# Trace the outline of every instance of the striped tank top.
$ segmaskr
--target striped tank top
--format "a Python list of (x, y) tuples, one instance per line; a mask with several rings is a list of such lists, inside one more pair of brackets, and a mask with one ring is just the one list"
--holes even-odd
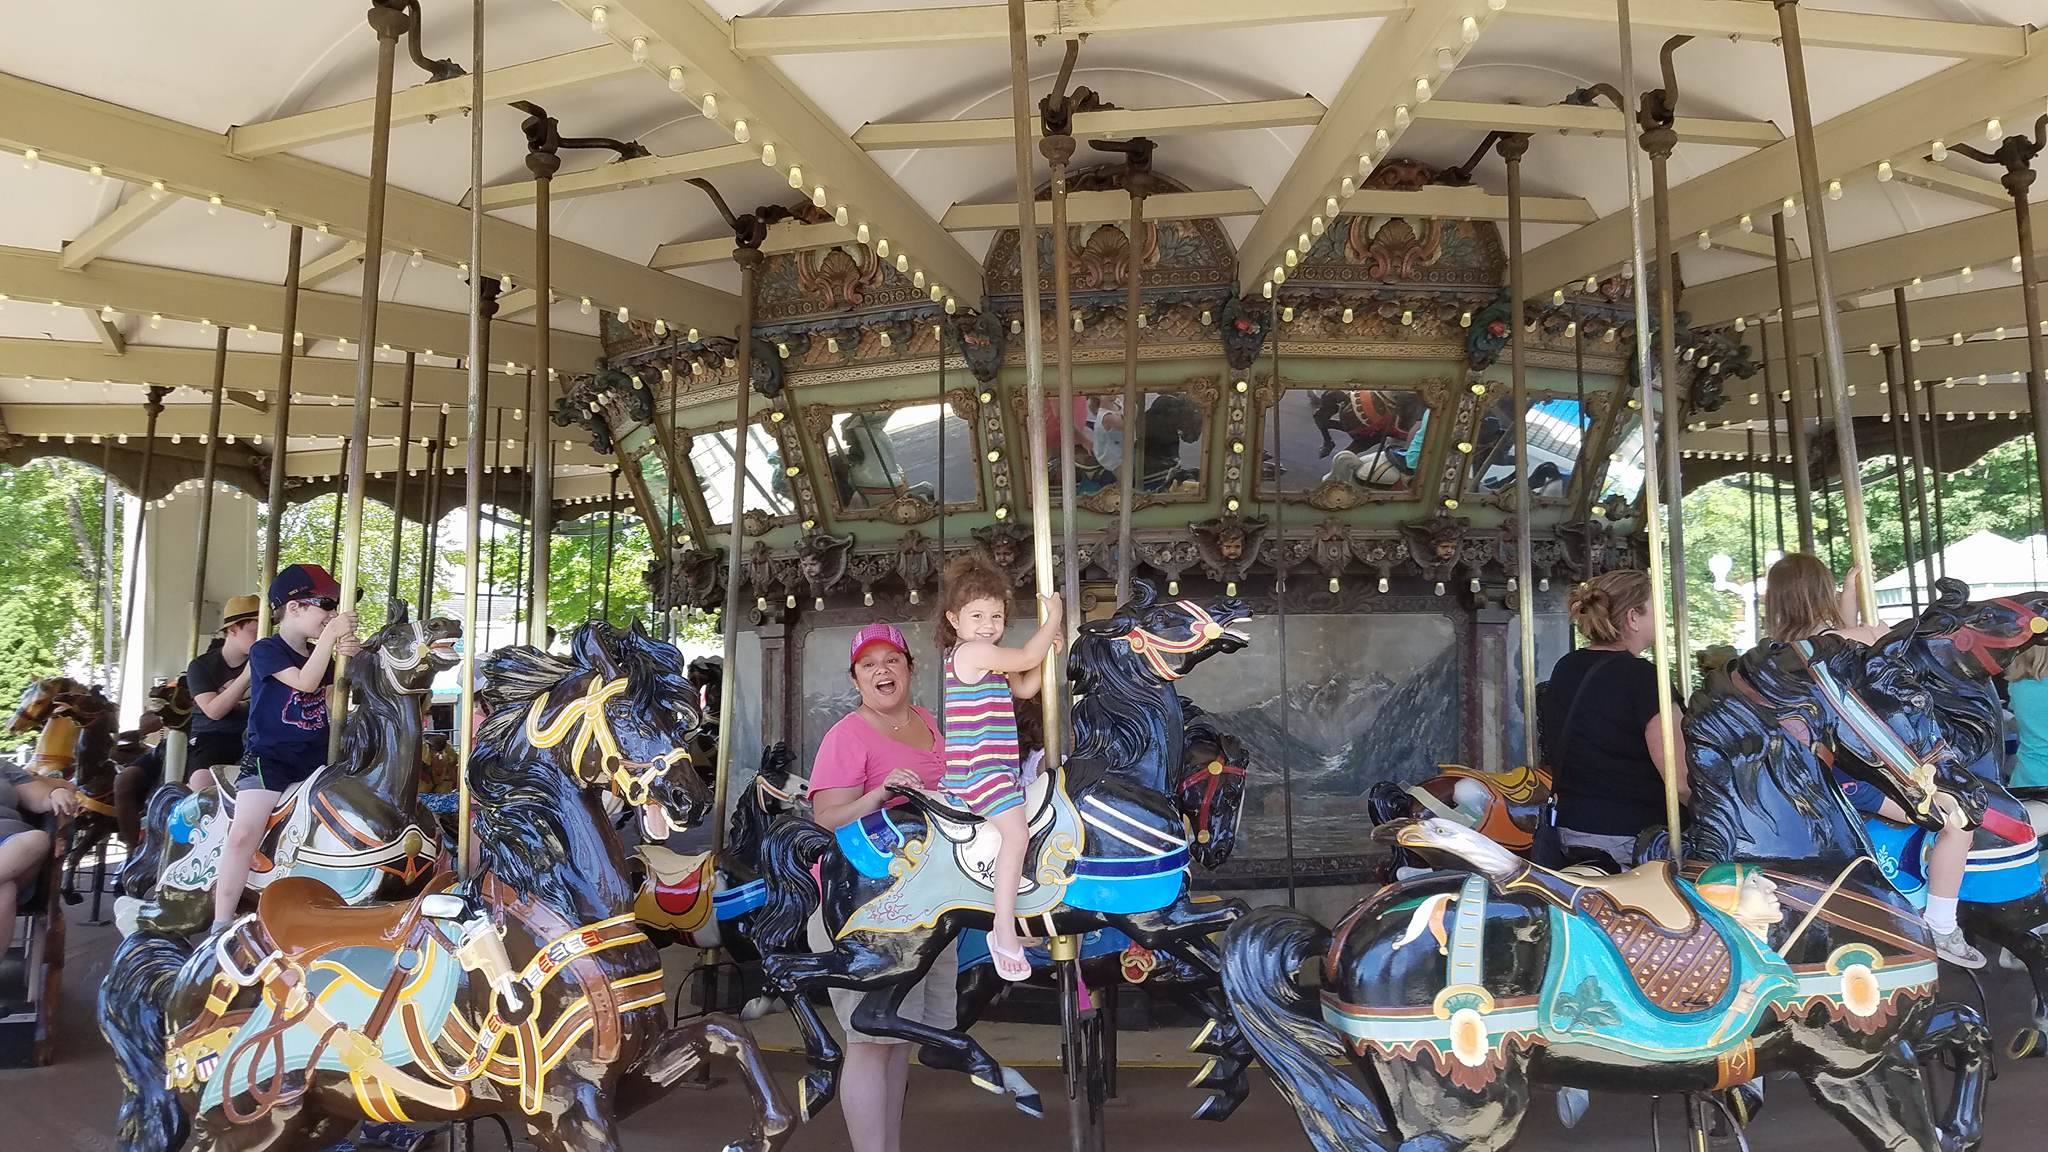
[(990, 671), (977, 683), (968, 684), (956, 676), (953, 648), (945, 654), (943, 678), (944, 748), (946, 774), (942, 786), (974, 811), (986, 815), (1018, 801), (1019, 745), (1011, 686), (1005, 676)]

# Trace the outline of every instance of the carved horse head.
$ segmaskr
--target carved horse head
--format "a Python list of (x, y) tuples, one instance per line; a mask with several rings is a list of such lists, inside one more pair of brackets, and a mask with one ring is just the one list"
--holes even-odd
[(1235, 598), (1160, 600), (1153, 584), (1135, 582), (1131, 600), (1108, 618), (1082, 625), (1068, 666), (1077, 697), (1075, 730), (1085, 734), (1073, 753), (1075, 760), (1091, 760), (1160, 794), (1172, 792), (1182, 766), (1182, 712), (1172, 685), (1213, 654), (1239, 651), (1250, 639), (1231, 626), (1251, 615), (1248, 606)]

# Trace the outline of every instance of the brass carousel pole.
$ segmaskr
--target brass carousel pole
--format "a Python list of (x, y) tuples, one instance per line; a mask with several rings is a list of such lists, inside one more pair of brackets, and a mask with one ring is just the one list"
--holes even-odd
[(115, 605), (118, 555), (116, 509), (119, 490), (112, 473), (113, 437), (103, 440), (102, 469), (102, 544), (99, 589), (101, 616), (100, 677), (107, 695), (118, 699), (116, 654), (119, 649), (115, 631), (118, 612)]
[[(1007, 0), (1013, 140), (1022, 300), (1031, 511), (1035, 589), (1041, 597), (1057, 591), (1053, 569), (1042, 347), (1041, 292), (1032, 162), (1026, 0)], [(1069, 1139), (1074, 1152), (1102, 1146), (1102, 1115), (1092, 1092), (1081, 1039), (1079, 940), (1068, 934), (1049, 941), (1050, 954), (1059, 964), (1063, 1032), (1069, 1052), (1066, 1077), (1069, 1106)], [(1063, 748), (1062, 703), (1066, 695), (1058, 651), (1047, 654), (1043, 675), (1047, 690), (1041, 693), (1044, 721), (1045, 772), (1056, 769)], [(1125, 411), (1125, 470), (1128, 475), (1134, 458), (1131, 411)], [(1055, 249), (1065, 246), (1063, 233), (1055, 237)], [(1074, 494), (1068, 489), (1065, 502), (1071, 510)], [(1058, 327), (1068, 324), (1065, 315), (1055, 318)], [(1062, 424), (1071, 420), (1069, 413), (1061, 413)], [(1078, 603), (1064, 606), (1078, 614)], [(1070, 572), (1076, 558), (1068, 555)], [(1127, 546), (1122, 563), (1130, 561)], [(1128, 515), (1128, 497), (1122, 509)]]
[(1776, 0), (1794, 127), (1794, 141), (1808, 214), (1807, 228), (1829, 396), (1835, 415), (1835, 442), (1843, 508), (1849, 539), (1851, 564), (1864, 574), (1858, 589), (1863, 620), (1874, 623), (1877, 617), (1866, 517), (1838, 311), (1830, 267), (1831, 258), (1826, 222), (1826, 199), (1821, 186), (1796, 0)]
[(295, 355), (294, 335), (297, 330), (297, 316), (303, 237), (303, 227), (294, 224), (289, 230), (282, 335), (277, 387), (272, 402), (271, 464), (267, 494), (267, 519), (262, 578), (259, 588), (258, 636), (269, 636), (273, 624), (267, 589), (281, 566), (279, 557), (285, 502), (285, 478)]
[(1785, 551), (1785, 537), (1782, 501), (1783, 486), (1776, 473), (1782, 463), (1779, 451), (1775, 388), (1770, 369), (1771, 359), (1767, 325), (1760, 317), (1758, 327), (1760, 352), (1763, 365), (1764, 387), (1764, 406), (1770, 467), (1768, 471), (1773, 487), (1772, 497), (1776, 548), (1782, 555)]
[(423, 618), (430, 616), (437, 575), (435, 568), (438, 542), (437, 523), (442, 512), (443, 478), (446, 474), (448, 406), (444, 404), (438, 417), (436, 437), (429, 450), (424, 495), (426, 512), (422, 526), (422, 544), (420, 594), (418, 617)]
[(1790, 268), (1785, 214), (1773, 213), (1773, 235), (1779, 302), (1779, 319), (1786, 379), (1785, 397), (1788, 443), (1794, 482), (1795, 516), (1801, 552), (1811, 555), (1815, 553), (1814, 520), (1811, 484), (1811, 472), (1801, 393), (1797, 382), (1798, 344), (1792, 315)]
[[(1922, 562), (1925, 566), (1925, 586), (1929, 589), (1931, 599), (1936, 577), (1933, 540), (1927, 517), (1928, 498), (1923, 464), (1927, 459), (1916, 398), (1919, 382), (1915, 374), (1913, 341), (1910, 335), (1908, 308), (1905, 288), (1894, 288), (1893, 301), (1898, 333), (1898, 350), (1901, 368), (1900, 378), (1897, 385), (1911, 439), (1915, 501), (1920, 537), (1923, 545)], [(1903, 524), (1907, 514), (1902, 506), (1900, 516)]]
[(1519, 313), (1524, 294), (1524, 266), (1521, 162), (1530, 142), (1528, 134), (1506, 133), (1500, 135), (1495, 146), (1506, 164), (1509, 225), (1508, 241), (1511, 309), (1510, 342), (1517, 503), (1516, 538), (1516, 596), (1520, 630), (1523, 721), (1523, 764), (1533, 767), (1539, 763), (1537, 748), (1537, 671), (1535, 649), (1532, 532), (1533, 500), (1530, 491), (1527, 424), (1529, 403), (1525, 356), (1525, 327)]
[[(1638, 384), (1645, 461), (1643, 503), (1651, 586), (1650, 607), (1656, 682), (1659, 736), (1663, 754), (1666, 816), (1672, 859), (1682, 859), (1683, 853), (1676, 771), (1680, 754), (1671, 690), (1672, 654), (1666, 621), (1667, 564), (1658, 512), (1661, 502), (1658, 489), (1656, 404), (1652, 401), (1649, 359), (1640, 345), (1650, 329), (1649, 304), (1642, 291), (1648, 276), (1639, 169), (1633, 148), (1625, 149), (1634, 281), (1637, 288), (1633, 295), (1636, 324)], [(1627, 108), (1637, 106), (1629, 0), (1616, 0), (1620, 64)]]
[[(1913, 536), (1909, 514), (1909, 494), (1907, 472), (1907, 457), (1904, 444), (1904, 417), (1900, 394), (1906, 387), (1897, 370), (1896, 349), (1887, 349), (1885, 355), (1887, 380), (1886, 387), (1895, 465), (1895, 476), (1898, 504), (1898, 522), (1902, 536), (1902, 557), (1909, 580), (1909, 595), (1915, 617), (1920, 613), (1920, 584), (1914, 557)], [(1923, 535), (1921, 543), (1924, 550), (1927, 542)]]
[[(531, 443), (532, 472), (530, 477), (533, 527), (531, 538), (531, 582), (529, 588), (528, 644), (545, 650), (547, 643), (552, 524), (552, 442), (547, 433), (550, 368), (551, 228), (550, 201), (552, 177), (560, 166), (552, 118), (526, 104), (530, 110), (526, 126), (529, 148), (525, 162), (535, 181), (535, 280), (530, 289), (536, 294), (533, 403), (528, 426)], [(536, 138), (534, 120), (543, 120), (542, 137)]]
[[(1076, 507), (1076, 431), (1073, 424), (1073, 371), (1070, 322), (1071, 255), (1068, 240), (1066, 173), (1076, 145), (1071, 130), (1073, 114), (1092, 101), (1087, 91), (1069, 96), (1066, 87), (1080, 48), (1079, 40), (1068, 40), (1055, 90), (1040, 104), (1043, 136), (1038, 145), (1051, 167), (1050, 192), (1054, 295), (1054, 316), (1061, 460), (1061, 492), (1062, 588), (1069, 614), (1066, 621), (1066, 638), (1071, 643), (1079, 621), (1080, 573)], [(1029, 312), (1024, 323), (1036, 327), (1042, 325), (1042, 316)]]
[[(1133, 512), (1137, 497), (1136, 478), (1142, 467), (1140, 429), (1145, 414), (1137, 370), (1145, 197), (1152, 191), (1151, 165), (1154, 142), (1142, 136), (1125, 141), (1093, 141), (1090, 146), (1099, 150), (1120, 152), (1126, 157), (1124, 184), (1130, 207), (1126, 230), (1127, 264), (1124, 383), (1122, 397), (1121, 462), (1119, 471), (1117, 597), (1118, 604), (1128, 603), (1134, 560)], [(1064, 232), (1055, 235), (1055, 248), (1064, 247)]]
[(139, 594), (138, 586), (143, 544), (146, 536), (149, 507), (149, 490), (156, 450), (156, 428), (163, 409), (163, 400), (170, 390), (166, 387), (151, 385), (145, 403), (145, 425), (143, 454), (135, 491), (138, 502), (136, 525), (133, 539), (129, 543), (129, 561), (127, 567), (127, 590), (122, 616), (123, 656), (122, 662), (124, 669), (134, 655), (131, 633)]
[(458, 669), (460, 693), (456, 738), (459, 748), (457, 836), (457, 872), (465, 878), (470, 877), (471, 803), (469, 772), (472, 749), (470, 719), (474, 714), (478, 639), (479, 535), (481, 524), (481, 479), (484, 467), (483, 444), (489, 326), (496, 286), (482, 275), (483, 179), (483, 0), (472, 0), (472, 43), (470, 141), (470, 321), (466, 389), (467, 421), (462, 641)]
[[(1692, 38), (1684, 35), (1667, 39), (1659, 53), (1665, 87), (1644, 93), (1637, 111), (1641, 146), (1651, 159), (1657, 299), (1657, 352), (1662, 395), (1661, 413), (1666, 429), (1661, 462), (1671, 574), (1670, 593), (1678, 657), (1676, 665), (1681, 697), (1689, 694), (1691, 662), (1682, 500), (1684, 495), (1678, 430), (1682, 425), (1683, 411), (1677, 372), (1675, 298), (1677, 259), (1672, 247), (1669, 207), (1668, 161), (1678, 140), (1674, 125), (1678, 93), (1672, 54)], [(1653, 402), (1647, 394), (1642, 398), (1646, 407)], [(1654, 457), (1650, 466), (1660, 466)]]
[(416, 355), (409, 349), (406, 353), (399, 421), (398, 450), (395, 466), (390, 508), (393, 515), (390, 567), (387, 580), (387, 599), (397, 599), (399, 591), (403, 550), (407, 473), (415, 380)]
[(187, 647), (188, 659), (197, 658), (204, 634), (204, 598), (214, 496), (213, 489), (217, 473), (222, 407), (225, 390), (225, 375), (229, 328), (223, 325), (217, 327), (212, 386), (208, 409), (208, 431), (204, 441), (195, 552), (191, 616)]
[[(327, 561), (327, 567), (331, 574), (339, 565), (342, 529), (343, 509), (346, 494), (338, 486), (335, 491), (330, 520), (330, 544)], [(345, 483), (345, 467), (350, 451), (350, 437), (343, 436), (340, 447), (339, 464), (344, 470), (342, 479)]]
[[(377, 35), (377, 56), (368, 198), (364, 232), (365, 261), (357, 336), (357, 370), (352, 427), (346, 455), (346, 512), (339, 559), (340, 609), (353, 612), (356, 602), (366, 475), (365, 467), (372, 405), (388, 173), (393, 79), (397, 41), (413, 24), (401, 0), (372, 0), (367, 20)], [(330, 761), (338, 756), (347, 708), (347, 658), (336, 654), (329, 712), (328, 754)]]

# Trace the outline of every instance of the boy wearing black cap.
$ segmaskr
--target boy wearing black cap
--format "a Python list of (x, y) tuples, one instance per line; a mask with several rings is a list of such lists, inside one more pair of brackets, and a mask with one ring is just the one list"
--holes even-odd
[(258, 640), (249, 652), (249, 715), (233, 819), (221, 858), (215, 888), (215, 925), (225, 925), (235, 918), (247, 880), (248, 871), (281, 792), (310, 777), (325, 762), (329, 728), (326, 691), (332, 680), (332, 656), (355, 656), (362, 648), (354, 635), (355, 615), (339, 610), (340, 587), (320, 565), (296, 563), (280, 571), (267, 592), (277, 624), (277, 634)]

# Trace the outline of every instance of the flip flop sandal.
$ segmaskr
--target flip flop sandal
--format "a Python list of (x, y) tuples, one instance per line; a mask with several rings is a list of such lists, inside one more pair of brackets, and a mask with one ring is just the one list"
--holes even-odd
[(1022, 982), (1029, 979), (1032, 969), (1024, 950), (1021, 946), (1013, 950), (1004, 950), (990, 941), (989, 950), (993, 966), (1000, 977), (1009, 982)]

